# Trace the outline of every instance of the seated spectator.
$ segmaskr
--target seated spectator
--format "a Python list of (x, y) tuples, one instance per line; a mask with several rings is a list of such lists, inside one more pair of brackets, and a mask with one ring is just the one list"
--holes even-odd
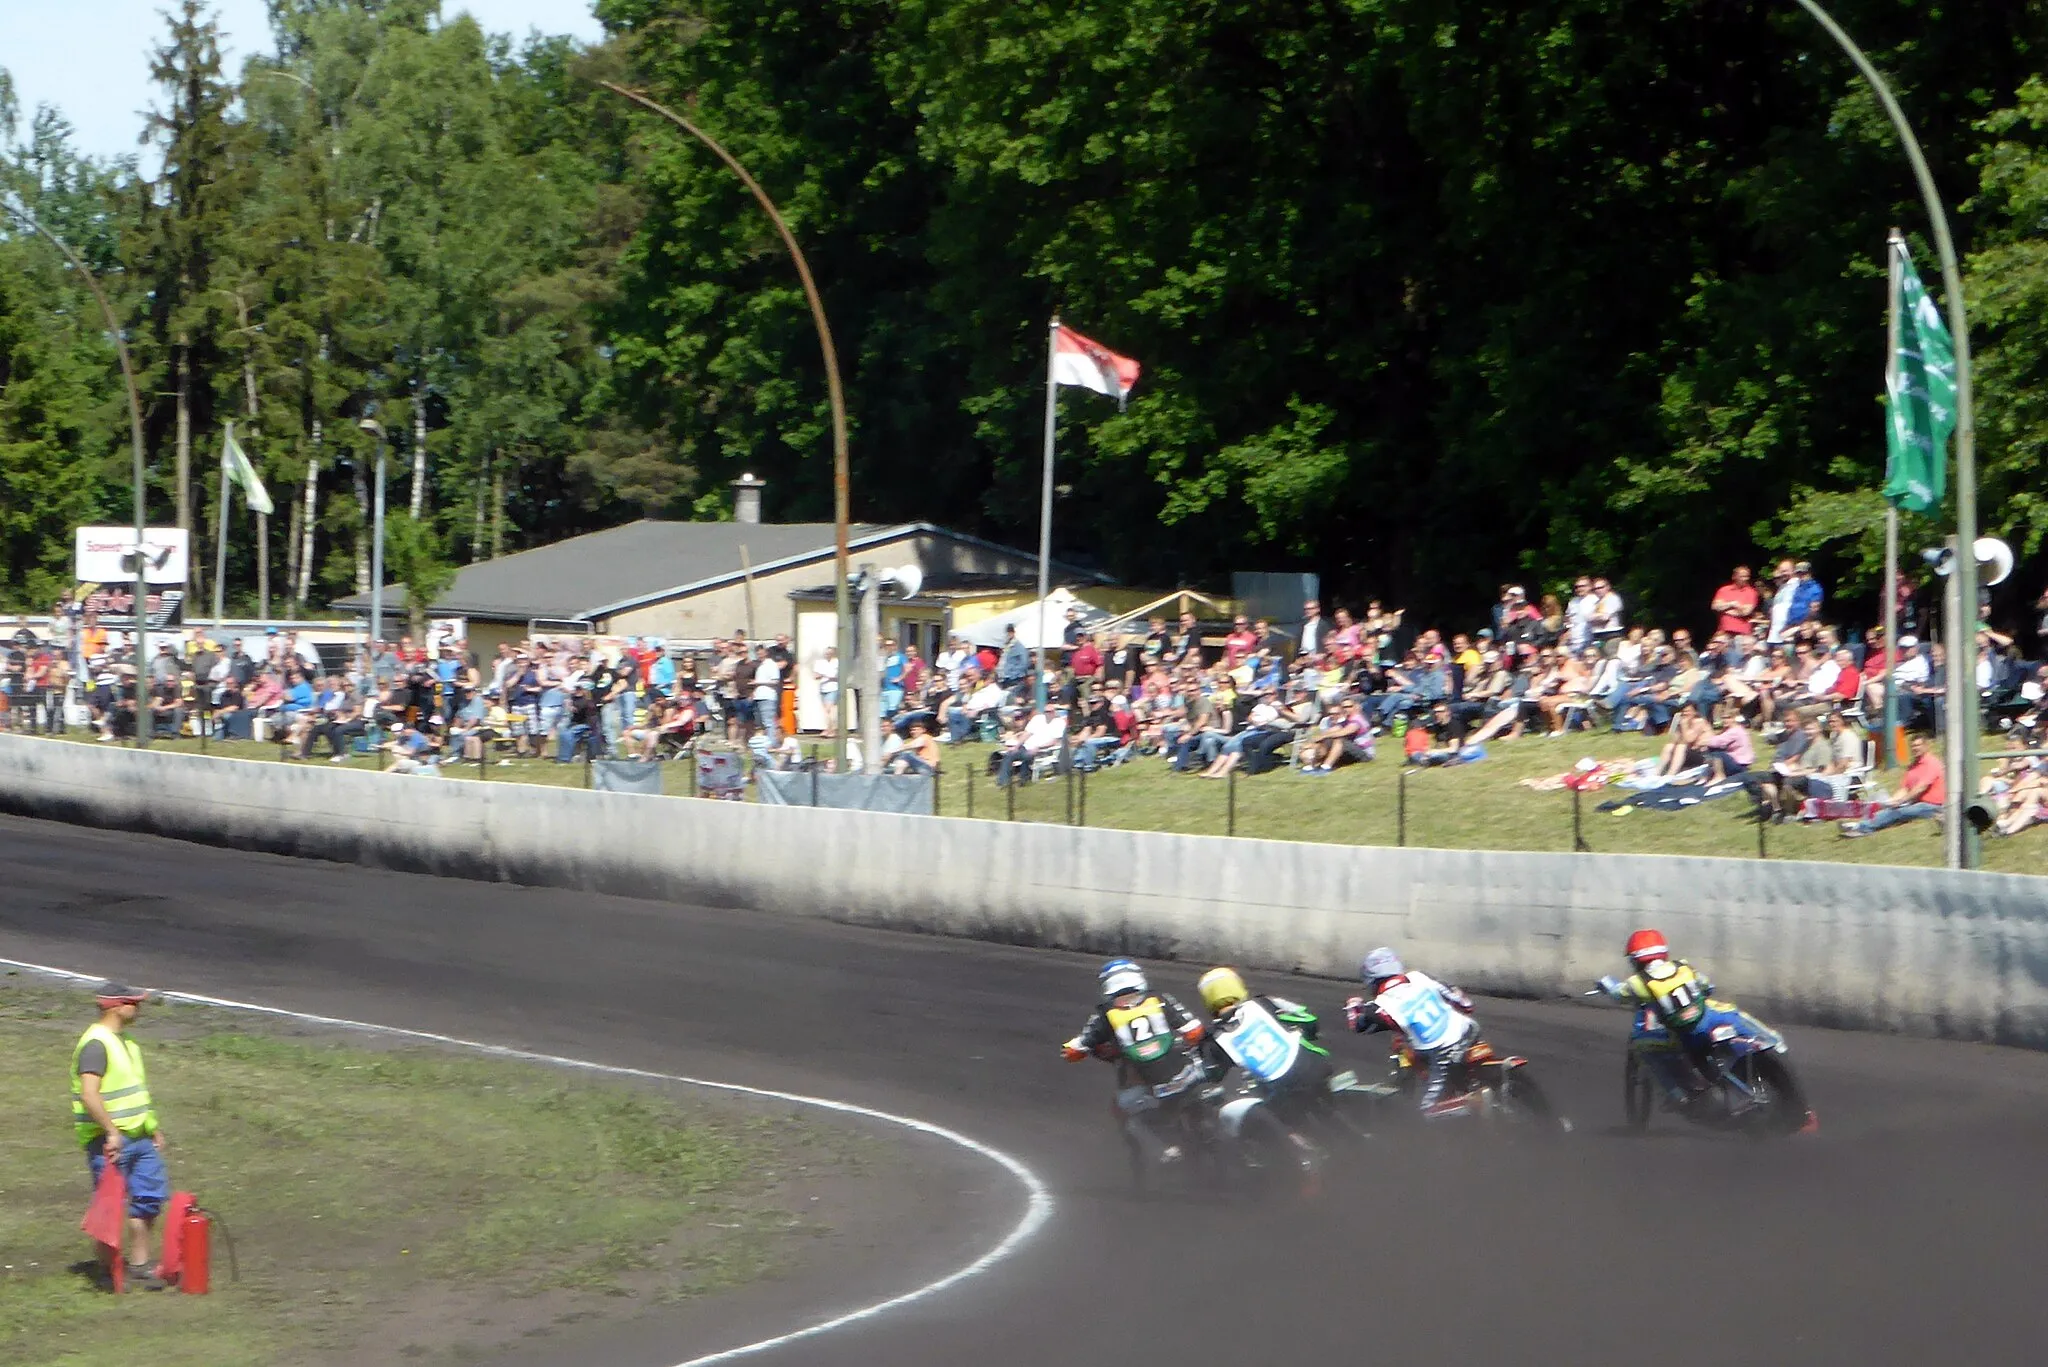
[(940, 750), (926, 723), (915, 719), (909, 725), (909, 734), (902, 745), (886, 763), (884, 771), (888, 773), (915, 775), (936, 775), (940, 770)]
[(1662, 748), (1656, 774), (1666, 778), (1676, 778), (1706, 764), (1707, 743), (1713, 736), (1712, 730), (1695, 705), (1688, 702), (1681, 705), (1671, 719), (1667, 742)]
[(1370, 762), (1374, 757), (1375, 749), (1370, 728), (1363, 715), (1358, 698), (1348, 697), (1339, 701), (1331, 712), (1325, 715), (1316, 734), (1311, 738), (1301, 742), (1297, 757), (1304, 773), (1327, 774), (1346, 762)]
[(964, 699), (956, 697), (943, 711), (948, 738), (951, 743), (964, 743), (972, 736), (985, 719), (993, 720), (998, 717), (1007, 697), (1007, 691), (993, 679), (970, 667), (968, 674), (970, 685)]
[(1811, 795), (1810, 776), (1832, 772), (1835, 762), (1832, 747), (1824, 737), (1820, 718), (1809, 718), (1788, 731), (1775, 748), (1770, 768), (1756, 786), (1760, 815), (1776, 824), (1783, 824), (1805, 797)]
[(1755, 763), (1754, 743), (1737, 707), (1725, 703), (1716, 713), (1720, 728), (1698, 744), (1709, 767), (1708, 781), (1724, 780), (1748, 771)]
[(440, 751), (438, 742), (426, 732), (407, 724), (400, 724), (383, 747), (394, 756), (388, 772), (407, 775), (438, 776)]
[(1935, 641), (1928, 648), (1924, 675), (1916, 682), (1902, 686), (1898, 710), (1902, 725), (1924, 729), (1933, 734), (1942, 734), (1945, 729), (1947, 677), (1948, 666), (1945, 645)]
[(603, 740), (598, 709), (588, 685), (580, 682), (573, 686), (564, 724), (557, 737), (556, 763), (571, 763), (579, 746), (584, 749), (587, 757), (594, 759), (603, 751)]
[(1202, 778), (1222, 779), (1242, 764), (1249, 773), (1260, 773), (1270, 768), (1274, 751), (1292, 740), (1291, 725), (1295, 718), (1268, 694), (1257, 696), (1247, 716), (1246, 727), (1227, 738), (1215, 762), (1202, 772)]
[(1901, 787), (1885, 801), (1882, 810), (1865, 821), (1844, 822), (1839, 831), (1843, 838), (1860, 838), (1903, 823), (1940, 815), (1946, 800), (1946, 786), (1942, 763), (1935, 755), (1928, 737), (1915, 735), (1910, 742), (1911, 762), (1905, 772)]
[[(1469, 739), (1466, 725), (1445, 702), (1433, 705), (1427, 718), (1404, 737), (1406, 757), (1411, 764), (1421, 767), (1433, 767), (1453, 764), (1467, 750), (1478, 743)], [(1422, 737), (1420, 743), (1415, 743), (1418, 735)]]

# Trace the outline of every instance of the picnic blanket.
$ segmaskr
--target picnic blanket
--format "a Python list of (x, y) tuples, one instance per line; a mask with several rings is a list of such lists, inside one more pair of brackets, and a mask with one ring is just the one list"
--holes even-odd
[(1737, 775), (1705, 785), (1666, 786), (1601, 803), (1598, 810), (1618, 814), (1631, 809), (1674, 811), (1698, 805), (1703, 802), (1720, 799), (1747, 790), (1746, 775)]
[(1599, 762), (1587, 757), (1582, 759), (1571, 769), (1559, 774), (1542, 778), (1523, 778), (1518, 784), (1536, 791), (1547, 792), (1575, 789), (1582, 791), (1598, 790), (1633, 772), (1637, 762), (1628, 760), (1614, 760)]
[(1866, 820), (1883, 810), (1884, 804), (1869, 800), (1847, 800), (1827, 798), (1809, 798), (1801, 803), (1798, 819), (1803, 822), (1812, 821)]

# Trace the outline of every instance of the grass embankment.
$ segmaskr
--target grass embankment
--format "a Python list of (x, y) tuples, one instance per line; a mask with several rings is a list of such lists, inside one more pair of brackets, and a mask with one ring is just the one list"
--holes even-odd
[[(1405, 844), (1438, 848), (1568, 852), (1574, 848), (1571, 793), (1536, 792), (1520, 780), (1556, 775), (1586, 755), (1598, 760), (1654, 756), (1662, 740), (1602, 732), (1491, 744), (1488, 759), (1469, 765), (1411, 772), (1406, 779)], [(1287, 769), (1238, 780), (1234, 831), (1240, 837), (1391, 846), (1404, 839), (1398, 743), (1382, 736), (1379, 761), (1315, 777)], [(1088, 776), (1084, 803), (1087, 826), (1222, 836), (1231, 829), (1229, 784), (1170, 772), (1156, 756)], [(1632, 811), (1616, 817), (1595, 809), (1628, 790), (1611, 788), (1581, 797), (1581, 832), (1592, 851), (1759, 858), (1758, 832), (1740, 795), (1676, 812)], [(1842, 840), (1833, 825), (1778, 825), (1763, 832), (1769, 858), (1936, 867), (1944, 862), (1939, 826), (1923, 820), (1859, 841)], [(941, 815), (1007, 819), (1011, 802), (985, 774), (988, 745), (947, 747), (939, 797)], [(446, 766), (443, 776), (457, 781), (520, 782), (582, 787), (584, 766), (518, 759), (508, 764)], [(2048, 827), (2007, 839), (1986, 839), (1983, 868), (1999, 872), (2048, 874)], [(1015, 820), (1066, 822), (1069, 798), (1064, 778), (1018, 788)], [(254, 759), (277, 759), (277, 745), (246, 743), (212, 743), (211, 753)], [(686, 797), (691, 790), (688, 764), (663, 765), (666, 794)], [(158, 742), (164, 748), (197, 753), (198, 741)], [(351, 766), (375, 769), (375, 758), (356, 757)], [(1077, 781), (1073, 801), (1078, 818), (1083, 802)], [(1897, 782), (1897, 769), (1879, 781)]]
[(728, 1287), (769, 1272), (818, 1228), (790, 1212), (815, 1183), (859, 1166), (859, 1142), (786, 1117), (694, 1097), (590, 1082), (538, 1065), (473, 1059), (427, 1049), (382, 1049), (269, 1027), (244, 1015), (187, 1006), (145, 1007), (138, 1029), (167, 1137), (172, 1181), (221, 1214), (237, 1242), (241, 1281), (231, 1283), (225, 1241), (216, 1231), (212, 1296), (97, 1294), (72, 1267), (91, 1250), (77, 1226), (90, 1192), (84, 1162), (71, 1140), (65, 1099), (70, 1048), (94, 1011), (89, 997), (7, 978), (0, 993), (0, 1361), (25, 1367), (132, 1361), (163, 1367), (237, 1367), (312, 1360), (427, 1361), (484, 1350), (561, 1323)]

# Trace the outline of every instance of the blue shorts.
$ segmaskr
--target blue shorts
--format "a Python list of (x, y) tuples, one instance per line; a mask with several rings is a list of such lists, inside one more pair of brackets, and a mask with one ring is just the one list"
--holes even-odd
[[(155, 1143), (149, 1137), (125, 1137), (116, 1163), (125, 1181), (129, 1217), (139, 1219), (151, 1219), (158, 1215), (170, 1196), (167, 1173)], [(90, 1141), (85, 1151), (93, 1182), (96, 1188), (105, 1164), (104, 1147), (105, 1141), (102, 1135)]]

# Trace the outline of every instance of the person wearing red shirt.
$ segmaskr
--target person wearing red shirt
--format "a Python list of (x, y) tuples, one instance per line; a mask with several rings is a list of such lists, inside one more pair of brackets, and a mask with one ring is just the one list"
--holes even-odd
[(1862, 689), (1863, 675), (1856, 667), (1852, 651), (1845, 647), (1836, 651), (1835, 658), (1839, 671), (1829, 691), (1832, 695), (1852, 705), (1859, 699)]
[(1099, 681), (1102, 675), (1103, 658), (1096, 644), (1096, 638), (1092, 633), (1083, 635), (1069, 657), (1069, 664), (1075, 679)]
[(1839, 833), (1845, 838), (1858, 838), (1906, 822), (1940, 815), (1946, 803), (1946, 783), (1942, 762), (1933, 752), (1929, 738), (1916, 734), (1910, 741), (1911, 762), (1905, 772), (1900, 790), (1874, 815), (1866, 820), (1845, 822)]
[(1226, 667), (1234, 669), (1260, 647), (1260, 640), (1245, 616), (1239, 615), (1234, 619), (1232, 630), (1225, 639), (1224, 650)]
[(1712, 603), (1713, 611), (1719, 615), (1716, 629), (1737, 636), (1749, 634), (1751, 617), (1756, 613), (1760, 600), (1758, 590), (1753, 586), (1751, 569), (1747, 566), (1738, 566), (1733, 570), (1731, 581), (1717, 590)]

